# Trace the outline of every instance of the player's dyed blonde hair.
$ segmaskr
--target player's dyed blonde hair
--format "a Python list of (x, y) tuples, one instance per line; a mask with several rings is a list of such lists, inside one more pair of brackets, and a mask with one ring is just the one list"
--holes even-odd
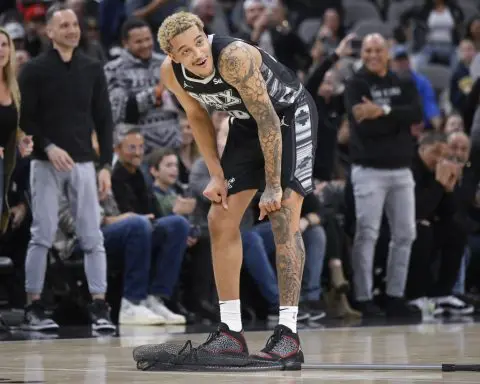
[(204, 24), (198, 16), (192, 13), (182, 11), (171, 15), (166, 18), (161, 25), (158, 31), (157, 39), (162, 50), (167, 54), (171, 52), (172, 47), (170, 42), (172, 38), (184, 32), (190, 28), (194, 26), (198, 27), (200, 31), (203, 31)]

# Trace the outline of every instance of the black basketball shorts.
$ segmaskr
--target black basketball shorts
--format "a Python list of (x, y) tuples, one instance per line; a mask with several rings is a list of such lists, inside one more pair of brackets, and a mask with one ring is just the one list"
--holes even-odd
[[(313, 191), (313, 169), (317, 139), (318, 116), (315, 104), (310, 94), (306, 90), (295, 105), (279, 113), (282, 135), (282, 160), (281, 179), (282, 189), (290, 188), (304, 197)], [(265, 187), (265, 176), (264, 157), (256, 127), (243, 125), (240, 119), (230, 118), (230, 127), (226, 144), (221, 160), (222, 167), (228, 184), (228, 196), (245, 190), (256, 189), (263, 191)]]

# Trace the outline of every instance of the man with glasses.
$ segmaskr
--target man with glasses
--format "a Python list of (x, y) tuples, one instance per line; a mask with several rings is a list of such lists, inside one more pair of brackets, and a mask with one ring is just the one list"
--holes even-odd
[(112, 173), (112, 190), (120, 212), (124, 214), (134, 214), (141, 215), (150, 220), (152, 229), (151, 244), (153, 263), (155, 263), (155, 276), (149, 287), (149, 293), (144, 303), (151, 311), (165, 319), (167, 323), (185, 323), (186, 319), (181, 315), (174, 313), (167, 308), (164, 301), (169, 301), (172, 297), (174, 289), (178, 280), (184, 255), (187, 248), (187, 241), (190, 231), (190, 223), (186, 218), (180, 215), (171, 215), (162, 217), (158, 209), (153, 192), (148, 186), (143, 173), (140, 168), (144, 157), (144, 139), (139, 128), (132, 128), (122, 136), (118, 137), (115, 149), (118, 158)]

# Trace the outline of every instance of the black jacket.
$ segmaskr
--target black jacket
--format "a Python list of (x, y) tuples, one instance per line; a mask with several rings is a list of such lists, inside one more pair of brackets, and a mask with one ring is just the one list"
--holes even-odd
[[(345, 91), (345, 105), (350, 124), (350, 154), (352, 163), (374, 168), (393, 169), (410, 167), (414, 150), (414, 140), (411, 134), (411, 125), (416, 122), (421, 122), (423, 118), (421, 102), (414, 82), (410, 79), (404, 79), (389, 71), (383, 78), (363, 68), (356, 72), (347, 83)], [(371, 120), (367, 120), (357, 123), (353, 117), (352, 108), (362, 102), (363, 96), (380, 105), (388, 105), (392, 108), (390, 114)]]
[(160, 212), (156, 203), (156, 199), (153, 195), (152, 191), (148, 186), (144, 176), (141, 170), (137, 169), (135, 173), (129, 173), (126, 168), (122, 165), (120, 161), (117, 161), (112, 172), (112, 190), (119, 209), (122, 213), (132, 212), (139, 214), (153, 214), (156, 218), (161, 216)]
[(25, 132), (34, 136), (34, 157), (43, 160), (47, 160), (45, 149), (48, 145), (53, 143), (67, 152), (75, 162), (85, 162), (94, 161), (94, 154), (91, 138), (92, 130), (96, 131), (100, 148), (100, 162), (102, 166), (111, 164), (113, 156), (113, 120), (105, 76), (101, 63), (89, 58), (79, 50), (75, 50), (71, 61), (67, 63), (62, 60), (57, 50), (53, 48), (28, 62), (20, 73), (19, 82), (22, 98), (21, 106), (20, 125)]
[(453, 193), (447, 193), (443, 186), (439, 183), (436, 180), (435, 172), (427, 168), (425, 164), (417, 153), (414, 157), (412, 164), (412, 173), (414, 178), (415, 184), (416, 220), (431, 220), (436, 216), (452, 216), (454, 211), (453, 198)]

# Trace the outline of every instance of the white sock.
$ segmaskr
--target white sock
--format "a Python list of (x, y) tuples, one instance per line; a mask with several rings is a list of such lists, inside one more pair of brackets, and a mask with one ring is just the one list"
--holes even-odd
[(298, 306), (280, 306), (279, 315), (279, 324), (287, 327), (294, 333), (298, 332), (297, 331), (297, 322)]
[(237, 300), (219, 301), (220, 307), (220, 311), (221, 321), (227, 325), (231, 331), (238, 332), (242, 331), (241, 310), (240, 299)]

